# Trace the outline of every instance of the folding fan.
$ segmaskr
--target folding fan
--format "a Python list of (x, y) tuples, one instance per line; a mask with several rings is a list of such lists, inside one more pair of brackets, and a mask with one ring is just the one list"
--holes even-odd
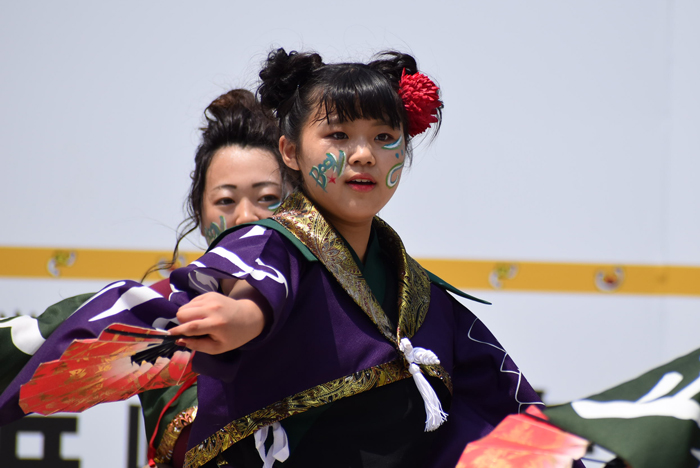
[(60, 359), (41, 364), (30, 381), (20, 388), (20, 406), (26, 413), (33, 412), (45, 415), (61, 412), (81, 412), (99, 403), (124, 400), (143, 391), (177, 385), (195, 375), (191, 369), (192, 352), (175, 344), (177, 337), (163, 331), (120, 324), (113, 324), (104, 330), (97, 339), (76, 340), (66, 350)]

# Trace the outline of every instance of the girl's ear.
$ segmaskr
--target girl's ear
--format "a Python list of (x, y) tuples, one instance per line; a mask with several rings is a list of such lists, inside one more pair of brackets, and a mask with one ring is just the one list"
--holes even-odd
[(279, 149), (283, 159), (284, 163), (290, 168), (294, 170), (300, 170), (297, 158), (296, 145), (286, 138), (286, 136), (281, 136), (279, 142)]

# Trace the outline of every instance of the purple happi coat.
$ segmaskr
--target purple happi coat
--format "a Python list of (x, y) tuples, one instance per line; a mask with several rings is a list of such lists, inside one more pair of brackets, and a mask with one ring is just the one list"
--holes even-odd
[(428, 466), (453, 468), (466, 444), (487, 434), (502, 418), (540, 400), (510, 358), (486, 327), (406, 254), (400, 240), (391, 228), (377, 218), (374, 225), (398, 271), (398, 325), (391, 322), (375, 298), (342, 239), (303, 195), (296, 193), (287, 199), (275, 219), (283, 228), (272, 229), (270, 222), (231, 230), (197, 261), (172, 273), (170, 301), (140, 293), (145, 289), (136, 283), (122, 282), (109, 286), (77, 312), (51, 336), (0, 399), (0, 423), (22, 415), (15, 401), (20, 384), (28, 380), (39, 362), (57, 358), (72, 339), (96, 336), (108, 323), (118, 322), (164, 328), (180, 306), (205, 291), (218, 291), (220, 278), (243, 278), (266, 297), (271, 310), (261, 335), (238, 349), (219, 355), (196, 354), (194, 365), (200, 376), (198, 383), (199, 410), (192, 427), (186, 466), (200, 467), (261, 428), (286, 419), (339, 400), (371, 392), (412, 377), (397, 343), (402, 338), (409, 338), (414, 346), (434, 351), (441, 363), (421, 366), (423, 372), (452, 394), (448, 420), (438, 431)]
[[(440, 359), (440, 365), (422, 366), (423, 372), (453, 392), (448, 418), (433, 448), (430, 467), (453, 467), (466, 444), (485, 435), (506, 416), (540, 400), (506, 352), (481, 321), (437, 284), (433, 284), (424, 270), (406, 254), (398, 236), (378, 218), (374, 224), (398, 270), (398, 327), (387, 318), (368, 286), (346, 246), (311, 203), (298, 193), (285, 200), (282, 213), (273, 219), (294, 236), (260, 225), (232, 230), (194, 264), (173, 273), (170, 281), (184, 292), (172, 295), (193, 295), (217, 289), (219, 277), (244, 278), (267, 298), (272, 312), (261, 335), (237, 350), (219, 356), (195, 355), (195, 368), (199, 373), (199, 411), (192, 428), (187, 466), (200, 466), (215, 458), (218, 454), (264, 427), (308, 410), (410, 378), (405, 359), (398, 349), (398, 339), (408, 337), (415, 346), (432, 350)], [(293, 247), (300, 242), (305, 248)]]

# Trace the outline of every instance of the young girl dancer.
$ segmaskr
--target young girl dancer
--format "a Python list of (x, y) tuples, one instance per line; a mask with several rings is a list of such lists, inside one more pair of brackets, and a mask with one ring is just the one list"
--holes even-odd
[[(438, 89), (417, 67), (413, 57), (392, 51), (369, 63), (324, 64), (318, 54), (278, 51), (271, 53), (261, 73), (260, 101), (274, 111), (281, 127), (280, 149), (286, 164), (297, 172), (297, 190), (283, 202), (279, 212), (270, 220), (229, 230), (212, 243), (206, 255), (172, 274), (170, 302), (144, 293), (141, 284), (123, 281), (110, 286), (63, 325), (95, 334), (111, 322), (167, 327), (179, 322), (170, 332), (186, 336), (181, 343), (197, 351), (193, 360), (198, 379), (199, 410), (190, 434), (185, 466), (284, 467), (454, 467), (465, 444), (488, 433), (502, 418), (540, 400), (505, 351), (483, 324), (446, 291), (464, 295), (421, 268), (406, 252), (398, 235), (376, 215), (394, 194), (411, 149), (411, 139), (441, 121)], [(56, 352), (46, 352), (39, 360), (56, 359)]]
[[(194, 364), (199, 375), (199, 412), (191, 433), (186, 466), (271, 466), (276, 461), (284, 466), (453, 467), (466, 443), (487, 434), (503, 417), (539, 400), (509, 357), (483, 324), (445, 291), (451, 288), (421, 268), (405, 251), (398, 235), (376, 215), (394, 194), (410, 151), (411, 138), (439, 122), (441, 105), (435, 85), (418, 71), (413, 57), (390, 52), (369, 63), (324, 64), (318, 54), (278, 51), (271, 53), (261, 72), (260, 100), (275, 111), (281, 130), (280, 149), (286, 164), (297, 172), (297, 191), (286, 199), (272, 222), (231, 230), (217, 240), (199, 261), (172, 274), (177, 291), (171, 299), (182, 305), (177, 315), (181, 323), (172, 333), (193, 336), (180, 342), (197, 351)], [(235, 309), (221, 306), (221, 292), (237, 299)]]

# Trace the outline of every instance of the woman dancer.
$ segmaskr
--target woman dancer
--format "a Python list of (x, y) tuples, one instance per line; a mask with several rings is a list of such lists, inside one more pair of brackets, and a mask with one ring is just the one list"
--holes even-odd
[[(186, 205), (188, 215), (173, 254), (173, 262), (176, 258), (180, 241), (191, 232), (199, 230), (209, 244), (228, 227), (267, 218), (278, 208), (288, 188), (288, 172), (278, 151), (278, 132), (276, 123), (262, 109), (251, 92), (243, 89), (234, 89), (215, 99), (205, 110), (206, 125), (202, 130), (202, 140), (195, 154), (195, 168), (191, 175), (192, 181)], [(196, 382), (189, 388), (173, 387), (166, 390), (154, 390), (140, 394), (149, 442), (149, 462), (176, 467), (182, 466), (189, 428), (197, 409), (196, 388)], [(164, 288), (157, 288), (166, 297), (171, 292), (169, 282), (165, 281)]]

